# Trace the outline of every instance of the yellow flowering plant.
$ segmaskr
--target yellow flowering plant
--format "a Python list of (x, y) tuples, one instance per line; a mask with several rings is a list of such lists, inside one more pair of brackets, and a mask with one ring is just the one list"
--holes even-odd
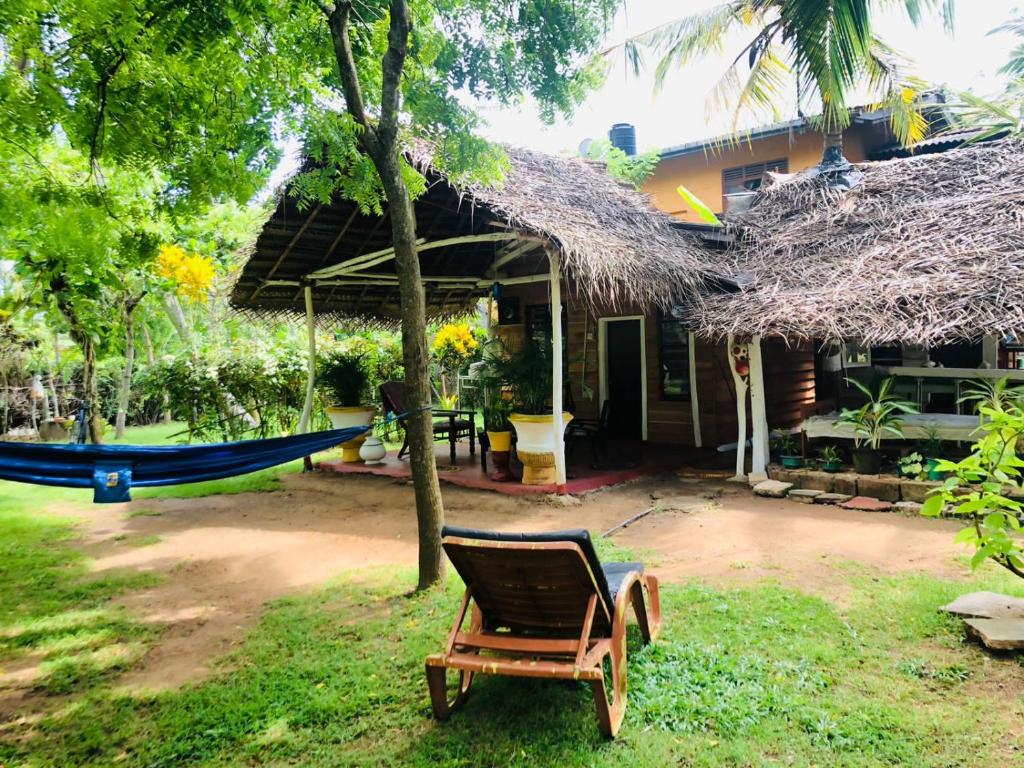
[(157, 261), (157, 268), (160, 275), (174, 283), (178, 293), (195, 301), (205, 301), (215, 275), (215, 268), (213, 260), (198, 254), (190, 254), (178, 245), (162, 245), (159, 250)]
[(448, 388), (447, 375), (457, 371), (472, 358), (479, 345), (467, 323), (450, 323), (441, 327), (435, 335), (432, 346), (432, 352), (439, 369), (442, 394), (443, 398), (448, 396)]

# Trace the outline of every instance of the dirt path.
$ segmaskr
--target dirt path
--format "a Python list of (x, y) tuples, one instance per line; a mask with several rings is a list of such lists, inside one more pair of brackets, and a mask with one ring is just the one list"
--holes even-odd
[[(314, 475), (289, 476), (280, 492), (161, 501), (146, 500), (127, 505), (88, 508), (75, 513), (83, 521), (84, 547), (95, 560), (95, 568), (152, 570), (167, 575), (157, 587), (129, 595), (121, 601), (138, 616), (166, 627), (160, 639), (138, 666), (122, 678), (122, 684), (132, 689), (173, 687), (208, 674), (210, 662), (239, 641), (270, 600), (320, 585), (340, 573), (382, 565), (415, 563), (415, 521), (411, 486), (380, 477)], [(668, 475), (589, 494), (579, 504), (505, 496), (445, 486), (446, 518), (453, 524), (499, 529), (538, 530), (579, 527), (603, 531), (652, 504), (652, 494), (663, 498), (681, 497), (688, 512), (657, 512), (615, 535), (619, 543), (651, 554), (657, 572), (669, 581), (700, 577), (715, 581), (731, 581), (772, 576), (805, 590), (832, 596), (842, 579), (831, 567), (838, 560), (852, 560), (887, 571), (915, 569), (950, 577), (964, 571), (952, 558), (963, 551), (953, 545), (951, 524), (886, 514), (852, 512), (754, 498), (744, 489), (717, 483), (691, 483)]]

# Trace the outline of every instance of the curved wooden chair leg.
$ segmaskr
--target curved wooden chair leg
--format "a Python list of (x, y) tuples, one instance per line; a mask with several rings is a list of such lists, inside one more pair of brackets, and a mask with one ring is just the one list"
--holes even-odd
[(625, 638), (623, 634), (620, 650), (615, 641), (609, 655), (611, 660), (611, 679), (612, 698), (609, 702), (605, 678), (590, 681), (594, 697), (600, 729), (605, 736), (612, 738), (616, 736), (624, 718), (627, 695)]
[(452, 712), (464, 703), (469, 696), (470, 688), (474, 678), (474, 673), (466, 671), (460, 672), (458, 689), (453, 699), (449, 700), (447, 691), (446, 668), (441, 666), (432, 666), (428, 664), (426, 668), (427, 679), (432, 709), (435, 718), (440, 721), (446, 720)]
[(662, 619), (661, 613), (659, 587), (657, 579), (654, 575), (642, 575), (630, 587), (630, 596), (632, 605), (644, 643), (649, 643), (656, 639), (659, 633)]

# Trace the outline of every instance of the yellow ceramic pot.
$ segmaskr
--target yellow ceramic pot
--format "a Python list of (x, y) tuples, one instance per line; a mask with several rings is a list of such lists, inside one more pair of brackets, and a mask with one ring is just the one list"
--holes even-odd
[[(365, 426), (369, 429), (376, 411), (375, 406), (330, 406), (325, 410), (334, 429), (343, 429), (358, 426)], [(342, 444), (342, 461), (348, 463), (356, 463), (362, 461), (359, 452), (361, 446), (366, 437), (366, 433)]]
[[(555, 483), (554, 434), (554, 414), (534, 415), (512, 413), (509, 419), (515, 429), (517, 437), (517, 455), (524, 467), (522, 483), (528, 485), (549, 485)], [(562, 429), (573, 419), (572, 413), (562, 412)]]
[(496, 432), (487, 431), (487, 434), (490, 446), (490, 450), (494, 452), (506, 452), (510, 451), (511, 445), (511, 440), (512, 432), (509, 430)]

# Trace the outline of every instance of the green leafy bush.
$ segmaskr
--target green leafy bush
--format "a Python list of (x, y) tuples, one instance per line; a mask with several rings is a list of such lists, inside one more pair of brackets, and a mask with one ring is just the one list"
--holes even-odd
[(369, 379), (363, 355), (345, 351), (335, 351), (321, 362), (317, 381), (326, 391), (332, 400), (332, 404), (347, 407), (359, 406), (362, 402), (368, 386)]

